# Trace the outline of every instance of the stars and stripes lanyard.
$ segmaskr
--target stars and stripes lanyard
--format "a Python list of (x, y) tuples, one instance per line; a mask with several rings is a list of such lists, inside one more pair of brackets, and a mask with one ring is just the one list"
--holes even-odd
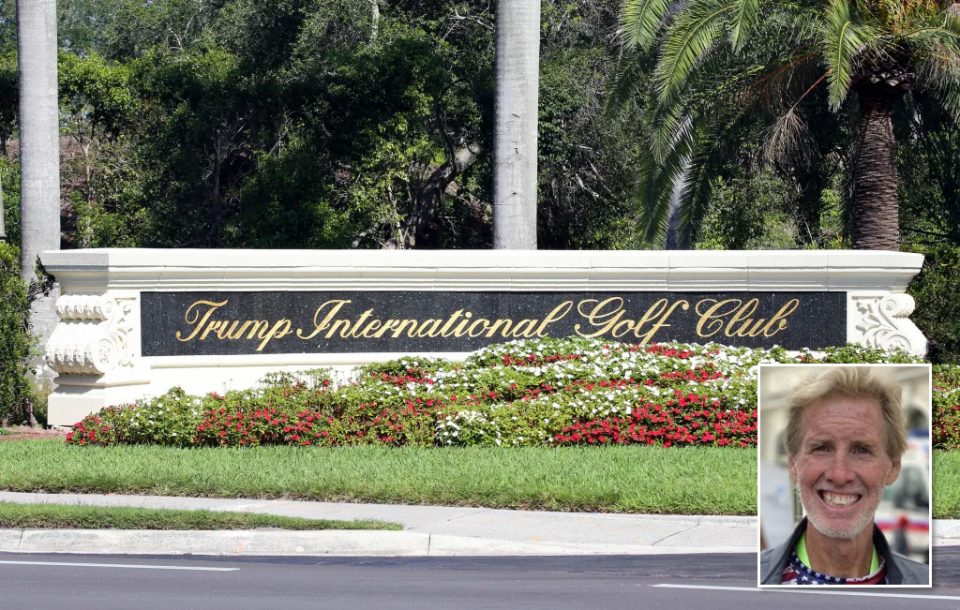
[(882, 584), (886, 577), (886, 569), (885, 562), (879, 558), (875, 547), (873, 551), (870, 572), (867, 576), (856, 578), (835, 577), (818, 572), (809, 567), (810, 562), (807, 553), (805, 543), (805, 536), (800, 537), (780, 580), (784, 584), (832, 584), (863, 585)]

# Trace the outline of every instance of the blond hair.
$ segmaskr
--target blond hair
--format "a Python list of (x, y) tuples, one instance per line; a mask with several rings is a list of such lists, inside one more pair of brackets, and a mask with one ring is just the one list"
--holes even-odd
[(904, 413), (901, 407), (902, 388), (887, 376), (861, 366), (839, 366), (812, 375), (795, 387), (789, 398), (789, 417), (785, 440), (787, 452), (792, 457), (799, 455), (803, 436), (802, 419), (804, 411), (814, 403), (829, 398), (843, 397), (872, 399), (879, 403), (885, 424), (886, 436), (886, 452), (892, 460), (899, 460), (906, 449), (906, 429)]

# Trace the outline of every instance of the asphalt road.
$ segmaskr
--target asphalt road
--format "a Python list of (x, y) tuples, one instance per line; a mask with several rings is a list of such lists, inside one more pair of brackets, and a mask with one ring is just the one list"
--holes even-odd
[(419, 609), (630, 609), (658, 608), (702, 610), (706, 608), (808, 610), (819, 607), (872, 610), (960, 608), (960, 546), (935, 549), (934, 589), (854, 590), (819, 589), (798, 591), (756, 590), (756, 555), (669, 555), (614, 557), (582, 557), (350, 559), (152, 557), (0, 554), (0, 609), (141, 609), (145, 610), (315, 608), (345, 610)]

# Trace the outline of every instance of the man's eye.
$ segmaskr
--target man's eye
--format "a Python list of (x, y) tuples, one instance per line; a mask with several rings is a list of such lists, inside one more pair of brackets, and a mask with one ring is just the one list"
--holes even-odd
[(871, 453), (871, 451), (869, 448), (860, 446), (862, 447), (855, 447), (853, 450), (854, 453), (859, 454), (865, 454), (867, 455)]
[(811, 453), (814, 453), (823, 452), (827, 449), (825, 445), (815, 445), (810, 448)]

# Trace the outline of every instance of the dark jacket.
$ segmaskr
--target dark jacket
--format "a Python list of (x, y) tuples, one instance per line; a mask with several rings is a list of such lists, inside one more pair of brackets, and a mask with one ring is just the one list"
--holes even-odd
[[(895, 585), (909, 585), (926, 586), (930, 584), (929, 569), (927, 565), (891, 551), (885, 537), (879, 528), (874, 525), (873, 534), (873, 543), (878, 553), (885, 561), (887, 568), (886, 584)], [(807, 524), (805, 517), (786, 542), (778, 546), (764, 550), (760, 557), (760, 584), (780, 584), (783, 572), (797, 543)]]

